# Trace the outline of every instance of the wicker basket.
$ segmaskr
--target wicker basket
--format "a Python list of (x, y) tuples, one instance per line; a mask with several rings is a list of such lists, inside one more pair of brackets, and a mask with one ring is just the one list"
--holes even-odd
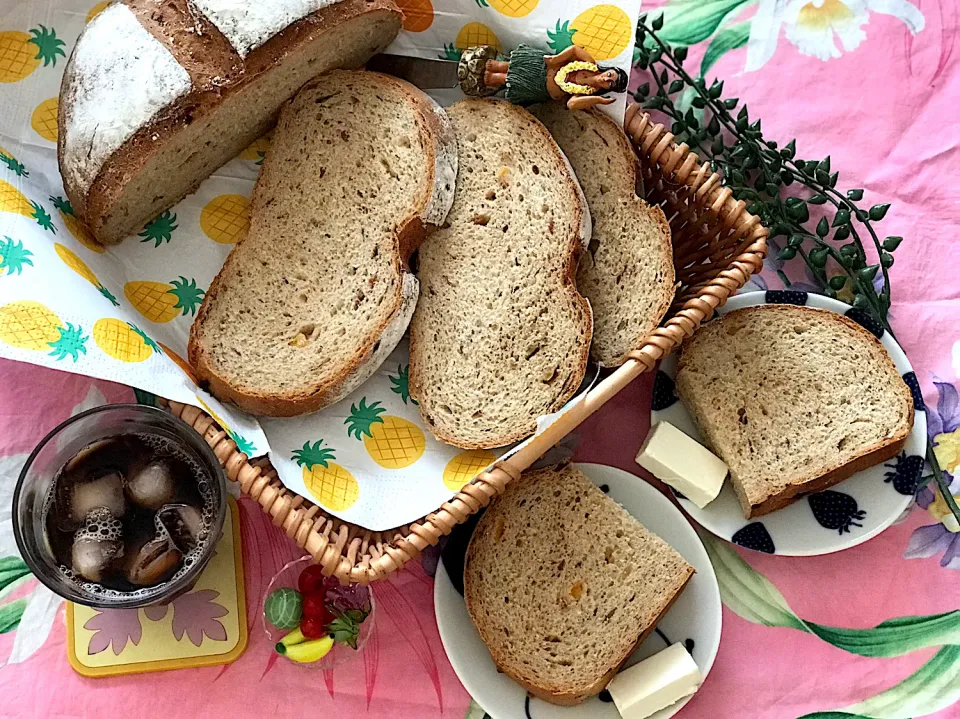
[(343, 582), (370, 583), (400, 568), (487, 504), (526, 468), (623, 388), (673, 350), (761, 268), (767, 249), (767, 231), (756, 217), (746, 211), (744, 201), (736, 201), (707, 164), (702, 165), (685, 144), (675, 145), (671, 133), (632, 104), (625, 116), (625, 128), (640, 157), (643, 192), (647, 201), (662, 206), (669, 220), (673, 239), (675, 265), (680, 288), (664, 323), (627, 362), (592, 389), (587, 396), (520, 451), (476, 478), (436, 511), (412, 524), (385, 531), (370, 531), (328, 515), (316, 505), (285, 488), (266, 458), (249, 460), (209, 416), (197, 408), (169, 402), (169, 409), (194, 427), (212, 447), (231, 481), (239, 482), (242, 492), (257, 501), (278, 527), (322, 565), (325, 575), (335, 575)]

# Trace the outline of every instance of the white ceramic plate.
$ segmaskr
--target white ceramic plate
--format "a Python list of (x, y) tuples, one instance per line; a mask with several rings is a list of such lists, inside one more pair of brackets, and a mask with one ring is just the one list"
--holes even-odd
[[(671, 502), (641, 478), (616, 468), (594, 464), (577, 464), (578, 468), (598, 486), (608, 488), (608, 494), (646, 527), (676, 549), (697, 570), (688, 585), (657, 628), (629, 659), (628, 666), (665, 648), (665, 636), (672, 642), (686, 642), (705, 677), (710, 670), (718, 650), (721, 632), (721, 604), (716, 576), (701, 541), (688, 521)], [(441, 563), (437, 571), (435, 587), (435, 610), (441, 638), (446, 652), (456, 673), (471, 696), (495, 719), (618, 719), (619, 715), (614, 705), (595, 697), (576, 707), (558, 707), (534, 698), (528, 700), (525, 690), (506, 676), (499, 673), (490, 655), (471, 622), (462, 596), (458, 593)], [(652, 719), (669, 719), (686, 703), (685, 699), (653, 715)]]
[[(745, 520), (733, 489), (728, 481), (718, 497), (703, 510), (684, 498), (677, 496), (684, 509), (702, 526), (722, 538), (751, 549), (787, 556), (806, 556), (826, 554), (855, 546), (875, 536), (893, 523), (911, 503), (922, 469), (926, 443), (926, 412), (915, 374), (903, 351), (890, 335), (860, 312), (841, 302), (823, 296), (794, 291), (748, 292), (733, 298), (717, 313), (722, 314), (745, 307), (766, 304), (795, 304), (826, 309), (845, 315), (877, 335), (912, 391), (916, 408), (914, 426), (900, 457), (862, 471), (830, 489), (801, 499), (785, 508), (754, 520)], [(668, 421), (699, 441), (703, 441), (690, 415), (676, 398), (673, 380), (676, 373), (677, 356), (671, 355), (662, 364), (655, 379), (652, 422)]]

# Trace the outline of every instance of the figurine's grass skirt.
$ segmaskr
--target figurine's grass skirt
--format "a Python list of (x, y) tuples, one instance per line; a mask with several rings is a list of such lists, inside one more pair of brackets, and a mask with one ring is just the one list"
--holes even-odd
[(544, 59), (547, 53), (521, 43), (510, 55), (506, 85), (505, 98), (514, 104), (527, 105), (549, 101), (552, 99), (547, 90), (547, 69)]

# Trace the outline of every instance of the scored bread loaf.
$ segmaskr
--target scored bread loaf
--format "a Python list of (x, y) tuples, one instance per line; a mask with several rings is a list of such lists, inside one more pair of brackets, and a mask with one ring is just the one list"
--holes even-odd
[(638, 644), (646, 638), (682, 591), (695, 570), (675, 550), (649, 531), (572, 466), (526, 472), (495, 499), (479, 521), (470, 542), (464, 567), (464, 591), (468, 612), (498, 667), (534, 695), (555, 704), (574, 705), (601, 691)]
[(283, 109), (252, 198), (249, 236), (236, 246), (207, 292), (190, 334), (189, 357), (199, 379), (216, 397), (257, 415), (290, 416), (318, 410), (348, 395), (378, 368), (403, 336), (417, 301), (418, 282), (408, 269), (408, 259), (430, 228), (443, 222), (452, 201), (456, 171), (456, 142), (446, 113), (420, 90), (394, 77), (363, 71), (332, 71), (313, 80)]
[(763, 305), (734, 311), (706, 324), (682, 346), (676, 378), (677, 391), (710, 446), (730, 466), (730, 478), (746, 518), (761, 516), (781, 508), (807, 494), (824, 490), (861, 470), (899, 454), (913, 426), (914, 411), (911, 393), (882, 344), (869, 332), (846, 317), (826, 310), (792, 305)]
[(563, 155), (542, 124), (526, 111), (505, 101), (469, 99), (447, 108), (456, 132), (460, 162), (454, 202), (446, 223), (424, 243), (419, 252), (418, 273), (423, 289), (411, 326), (410, 393), (418, 402), (422, 420), (440, 440), (466, 449), (504, 446), (535, 432), (537, 416), (557, 411), (575, 393), (583, 377), (588, 359), (592, 324), (589, 303), (576, 291), (576, 266), (589, 232), (589, 214), (577, 181)]
[(102, 243), (117, 243), (196, 188), (199, 183), (267, 130), (281, 105), (311, 78), (334, 67), (361, 67), (368, 58), (385, 48), (398, 33), (402, 17), (392, 0), (277, 0), (243, 3), (232, 0), (131, 0), (112, 4), (92, 20), (81, 35), (66, 66), (60, 90), (58, 157), (65, 190), (76, 214)]
[(593, 311), (594, 327), (591, 355), (601, 366), (617, 366), (626, 361), (628, 352), (639, 348), (659, 324), (673, 300), (675, 283), (670, 227), (660, 207), (649, 205), (635, 194), (639, 171), (637, 156), (621, 127), (608, 116), (596, 109), (573, 112), (560, 102), (532, 106), (531, 111), (545, 125), (568, 158), (581, 185), (591, 213), (592, 235), (587, 251), (581, 259), (577, 277), (578, 290), (589, 299)]

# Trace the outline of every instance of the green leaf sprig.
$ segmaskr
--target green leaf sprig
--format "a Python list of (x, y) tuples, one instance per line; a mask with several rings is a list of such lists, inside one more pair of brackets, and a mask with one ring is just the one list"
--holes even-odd
[(341, 613), (336, 613), (336, 618), (327, 626), (328, 632), (337, 643), (346, 644), (356, 650), (360, 631), (360, 626), (365, 620), (369, 613), (367, 610), (357, 610), (351, 609)]
[[(838, 190), (839, 175), (828, 156), (817, 161), (798, 158), (795, 138), (782, 145), (763, 136), (760, 118), (752, 118), (746, 105), (737, 98), (723, 98), (723, 81), (694, 78), (684, 67), (688, 48), (668, 46), (657, 34), (663, 27), (662, 13), (650, 20), (643, 14), (638, 24), (634, 64), (652, 78), (638, 87), (633, 98), (646, 110), (658, 112), (669, 118), (671, 132), (714, 166), (736, 198), (747, 202), (746, 209), (758, 217), (770, 231), (770, 238), (787, 238), (777, 258), (784, 263), (801, 257), (827, 297), (836, 298), (841, 291), (852, 299), (852, 303), (895, 337), (888, 320), (891, 298), (891, 286), (888, 272), (903, 238), (899, 236), (880, 237), (875, 225), (885, 218), (890, 206), (885, 203), (863, 206), (864, 189)], [(926, 456), (933, 473), (921, 479), (921, 487), (934, 478), (944, 500), (959, 522), (960, 512), (928, 437)], [(878, 262), (868, 258), (864, 242), (869, 243)], [(787, 275), (780, 270), (780, 278), (789, 286)]]

